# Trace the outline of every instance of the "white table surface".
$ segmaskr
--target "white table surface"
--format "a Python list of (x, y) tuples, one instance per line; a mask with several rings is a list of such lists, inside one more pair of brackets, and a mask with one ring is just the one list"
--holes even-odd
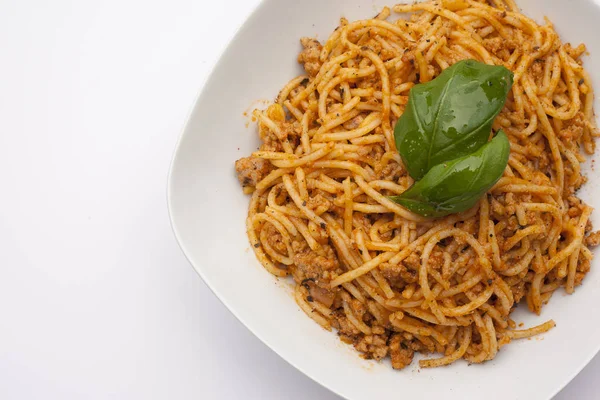
[[(0, 181), (3, 187), (0, 206), (0, 399), (335, 399), (339, 398), (302, 375), (251, 335), (210, 292), (182, 255), (171, 232), (166, 207), (166, 178), (172, 151), (189, 109), (220, 52), (258, 0), (179, 0), (73, 1), (0, 0)], [(600, 387), (600, 358), (596, 358), (557, 398), (562, 399), (592, 399)]]

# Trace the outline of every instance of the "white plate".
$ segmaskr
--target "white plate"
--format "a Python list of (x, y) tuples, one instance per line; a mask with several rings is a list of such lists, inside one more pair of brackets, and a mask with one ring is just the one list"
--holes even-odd
[[(340, 342), (335, 334), (323, 330), (296, 307), (287, 282), (278, 281), (261, 267), (249, 246), (244, 227), (249, 198), (243, 194), (234, 174), (233, 162), (259, 146), (255, 126), (242, 114), (259, 100), (272, 100), (287, 81), (301, 72), (296, 57), (300, 49), (298, 38), (315, 35), (323, 41), (336, 26), (340, 16), (355, 19), (372, 17), (387, 2), (366, 0), (265, 0), (249, 18), (229, 45), (208, 80), (192, 112), (175, 154), (169, 182), (169, 206), (174, 230), (183, 250), (196, 270), (231, 312), (268, 346), (305, 374), (338, 394), (351, 399), (398, 398), (421, 398), (466, 399), (483, 396), (489, 399), (549, 399), (568, 383), (588, 362), (600, 348), (600, 314), (595, 310), (600, 301), (600, 266), (597, 259), (583, 285), (570, 297), (558, 291), (539, 318), (524, 312), (515, 317), (529, 325), (553, 318), (558, 326), (540, 338), (514, 342), (503, 348), (494, 361), (468, 367), (466, 362), (459, 362), (450, 367), (418, 371), (417, 363), (402, 371), (393, 371), (389, 365), (360, 359), (354, 349)], [(545, 14), (551, 19), (564, 40), (575, 43), (586, 42), (592, 55), (585, 60), (587, 68), (600, 83), (600, 42), (597, 37), (600, 7), (590, 0), (519, 0), (520, 5), (526, 14), (541, 22)], [(589, 171), (590, 181), (582, 191), (583, 198), (600, 209), (600, 190), (596, 184), (600, 172)], [(598, 210), (594, 222), (599, 225)]]

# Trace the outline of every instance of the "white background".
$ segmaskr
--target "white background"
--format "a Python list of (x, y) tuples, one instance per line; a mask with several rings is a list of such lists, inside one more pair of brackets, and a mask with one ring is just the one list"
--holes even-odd
[[(218, 55), (258, 0), (68, 1), (0, 0), (0, 185), (0, 392), (1, 399), (235, 399), (335, 399), (339, 398), (303, 376), (252, 336), (218, 301), (191, 268), (180, 251), (171, 232), (166, 207), (166, 179), (172, 151), (187, 114)], [(556, 398), (561, 399), (592, 399), (599, 388), (600, 361), (598, 357)]]

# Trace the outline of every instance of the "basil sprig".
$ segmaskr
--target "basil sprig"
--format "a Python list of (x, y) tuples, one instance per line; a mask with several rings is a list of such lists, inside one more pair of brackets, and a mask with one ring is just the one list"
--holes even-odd
[(501, 130), (492, 140), (473, 153), (435, 166), (420, 180), (399, 196), (390, 197), (393, 201), (418, 214), (429, 217), (439, 217), (454, 213), (465, 211), (475, 205), (481, 196), (491, 188), (501, 177), (507, 164), (510, 150), (510, 145), (505, 133)]
[(411, 90), (405, 111), (395, 126), (395, 140), (402, 159), (411, 177), (416, 180), (421, 179), (432, 167), (446, 161), (472, 153), (488, 141), (493, 121), (504, 105), (507, 95), (511, 88), (513, 75), (511, 71), (501, 66), (491, 66), (472, 60), (465, 60), (457, 63), (443, 71), (437, 78), (427, 83), (414, 86)]
[(423, 216), (439, 217), (466, 210), (475, 205), (481, 195), (491, 188), (502, 175), (508, 161), (510, 146), (506, 135), (501, 131), (489, 142), (493, 122), (503, 107), (513, 82), (513, 73), (503, 66), (491, 66), (470, 59), (459, 62), (442, 72), (435, 80), (412, 87), (405, 111), (395, 126), (395, 141), (402, 159), (411, 177), (417, 181), (413, 186), (399, 196), (395, 196), (390, 199)]

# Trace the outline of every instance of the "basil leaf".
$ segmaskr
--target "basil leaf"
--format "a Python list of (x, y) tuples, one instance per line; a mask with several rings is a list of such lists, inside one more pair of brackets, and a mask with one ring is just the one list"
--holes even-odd
[(421, 179), (431, 168), (441, 163), (472, 153), (488, 141), (493, 121), (503, 107), (508, 93), (512, 87), (513, 73), (503, 66), (491, 66), (472, 60), (465, 60), (457, 63), (443, 71), (437, 78), (427, 83), (414, 86), (411, 90), (405, 111), (396, 124), (395, 129), (396, 146), (411, 177), (417, 180)]
[(429, 217), (439, 217), (464, 211), (474, 206), (482, 195), (486, 192), (500, 179), (507, 165), (510, 149), (510, 145), (506, 134), (501, 130), (492, 140), (473, 153), (435, 166), (420, 180), (399, 196), (389, 197), (393, 201), (418, 214)]

